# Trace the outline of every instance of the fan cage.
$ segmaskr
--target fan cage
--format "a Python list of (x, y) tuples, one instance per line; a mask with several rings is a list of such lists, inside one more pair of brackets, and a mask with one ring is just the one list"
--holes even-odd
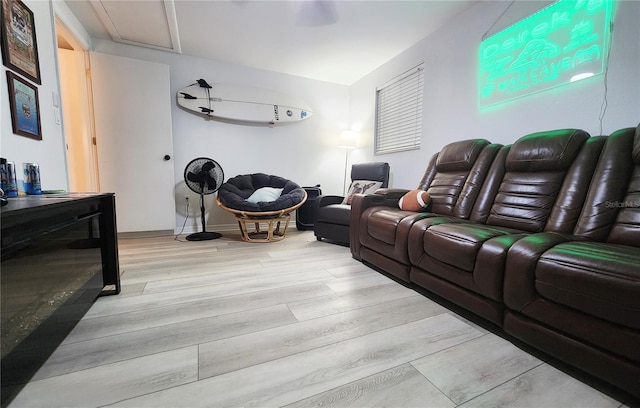
[[(184, 177), (185, 184), (195, 193), (208, 195), (216, 192), (224, 181), (224, 173), (222, 167), (215, 160), (205, 157), (199, 157), (189, 162), (185, 168)], [(207, 162), (213, 163), (214, 167), (208, 172), (216, 182), (216, 188), (214, 189), (206, 188), (202, 191), (199, 183), (188, 179), (188, 173), (198, 173)]]

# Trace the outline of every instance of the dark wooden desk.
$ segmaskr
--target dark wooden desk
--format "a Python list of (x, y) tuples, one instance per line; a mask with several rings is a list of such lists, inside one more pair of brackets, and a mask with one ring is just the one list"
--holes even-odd
[(120, 279), (115, 211), (115, 199), (113, 194), (71, 194), (33, 196), (10, 198), (8, 205), (1, 208), (1, 266), (0, 270), (1, 302), (2, 405), (6, 406), (19, 390), (33, 375), (87, 311), (98, 296), (120, 294)]

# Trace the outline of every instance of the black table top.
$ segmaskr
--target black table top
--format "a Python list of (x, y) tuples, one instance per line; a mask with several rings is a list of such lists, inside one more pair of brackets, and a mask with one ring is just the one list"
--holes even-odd
[(40, 208), (44, 206), (54, 205), (62, 203), (67, 203), (71, 201), (78, 201), (97, 198), (114, 196), (113, 193), (59, 193), (55, 194), (30, 195), (26, 196), (12, 197), (7, 198), (8, 204), (1, 207), (1, 215), (15, 211), (25, 211), (31, 209)]

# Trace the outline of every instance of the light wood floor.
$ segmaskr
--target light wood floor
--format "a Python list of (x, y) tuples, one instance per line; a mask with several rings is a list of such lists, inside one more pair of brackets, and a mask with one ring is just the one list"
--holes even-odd
[(623, 404), (567, 375), (421, 295), (402, 286), (352, 259), (348, 248), (316, 241), (312, 232), (299, 232), (292, 228), (284, 241), (265, 244), (241, 242), (237, 233), (225, 233), (222, 239), (205, 242), (178, 242), (171, 237), (120, 240), (120, 248), (123, 294), (100, 299), (12, 403), (10, 407), (224, 407), (228, 406), (285, 407), (331, 406), (340, 407), (460, 407), (507, 406), (538, 407), (619, 407)]

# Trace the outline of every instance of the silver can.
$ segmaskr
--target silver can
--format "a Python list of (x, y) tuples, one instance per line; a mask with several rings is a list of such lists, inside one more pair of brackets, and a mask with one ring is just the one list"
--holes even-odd
[(7, 160), (3, 158), (0, 158), (0, 188), (4, 189), (6, 186), (8, 180), (7, 177), (7, 170), (6, 166)]
[(37, 195), (41, 194), (41, 189), (40, 172), (38, 163), (23, 163), (24, 186), (24, 190), (26, 194), (33, 195)]
[(6, 182), (3, 182), (3, 189), (6, 197), (17, 197), (18, 195), (17, 179), (15, 163), (8, 161), (6, 163)]

